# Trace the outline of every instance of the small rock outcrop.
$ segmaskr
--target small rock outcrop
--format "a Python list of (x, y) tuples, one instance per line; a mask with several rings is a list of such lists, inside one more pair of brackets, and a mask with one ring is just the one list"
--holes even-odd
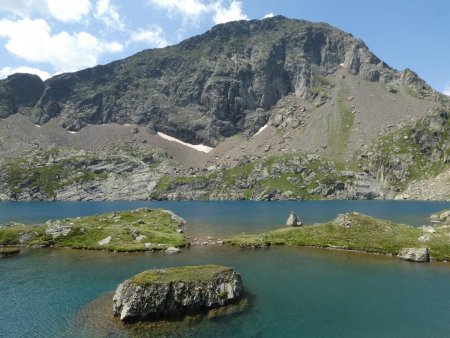
[(71, 232), (71, 228), (70, 225), (59, 223), (61, 222), (56, 222), (54, 223), (49, 223), (46, 230), (45, 231), (46, 234), (51, 236), (54, 238), (56, 238), (60, 236), (66, 236)]
[(436, 214), (432, 214), (430, 217), (431, 222), (434, 223), (446, 223), (449, 221), (450, 217), (450, 210), (446, 210)]
[(161, 270), (152, 270), (141, 273), (125, 281), (119, 285), (113, 298), (114, 306), (114, 315), (119, 317), (123, 321), (130, 321), (160, 319), (189, 314), (222, 306), (241, 298), (243, 291), (243, 285), (240, 274), (230, 268), (214, 265), (204, 265), (202, 266), (190, 266), (173, 268)]
[(298, 216), (296, 215), (294, 211), (291, 211), (289, 216), (286, 222), (286, 226), (296, 227), (298, 226), (302, 226), (302, 223)]
[(405, 248), (400, 250), (398, 257), (403, 260), (415, 262), (427, 262), (430, 260), (428, 248)]

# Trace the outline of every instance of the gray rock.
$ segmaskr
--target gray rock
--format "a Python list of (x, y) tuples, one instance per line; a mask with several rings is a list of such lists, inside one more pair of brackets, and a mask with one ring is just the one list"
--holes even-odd
[(47, 227), (45, 231), (46, 235), (50, 235), (54, 238), (56, 238), (60, 236), (67, 236), (71, 231), (71, 229), (70, 225), (62, 224), (58, 222), (54, 223), (50, 223)]
[(418, 239), (419, 241), (425, 243), (423, 242), (428, 242), (430, 240), (430, 236), (428, 235), (421, 235), (423, 236), (419, 236)]
[(403, 260), (417, 262), (427, 262), (430, 260), (428, 248), (405, 248), (400, 250), (398, 257)]
[(39, 233), (33, 231), (31, 232), (24, 233), (20, 235), (18, 240), (19, 244), (26, 244), (39, 235), (37, 234)]
[(352, 220), (349, 216), (348, 214), (338, 214), (338, 215), (334, 221), (336, 223), (339, 225), (349, 228), (352, 227)]
[(297, 227), (302, 225), (302, 223), (298, 216), (296, 215), (294, 211), (291, 211), (289, 216), (286, 222), (286, 226)]
[[(119, 316), (122, 321), (126, 321), (169, 318), (177, 315), (193, 313), (204, 310), (225, 305), (236, 300), (241, 297), (243, 290), (243, 286), (241, 276), (231, 268), (224, 268), (215, 273), (210, 277), (206, 279), (195, 278), (186, 280), (178, 280), (178, 278), (165, 280), (165, 275), (177, 269), (173, 269), (154, 271), (150, 273), (156, 273), (161, 277), (161, 281), (152, 279), (152, 281), (144, 284), (136, 282), (132, 279), (127, 280), (119, 285), (113, 299), (114, 305), (113, 309), (116, 316)], [(193, 269), (198, 267), (187, 267)]]
[(419, 228), (425, 233), (435, 233), (436, 231), (436, 229), (432, 226), (430, 226), (424, 225)]
[(144, 235), (138, 235), (135, 239), (135, 240), (140, 242), (146, 239), (147, 237)]

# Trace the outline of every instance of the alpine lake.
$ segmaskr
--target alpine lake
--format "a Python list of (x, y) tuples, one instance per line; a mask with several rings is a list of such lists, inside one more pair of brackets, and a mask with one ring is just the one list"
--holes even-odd
[[(115, 253), (100, 251), (43, 248), (37, 249), (26, 248), (17, 256), (0, 260), (0, 296), (1, 300), (0, 337), (151, 337), (155, 336), (194, 337), (448, 337), (450, 330), (450, 263), (436, 263), (418, 264), (406, 262), (389, 256), (291, 246), (276, 246), (260, 249), (245, 249), (223, 245), (207, 245), (184, 248), (180, 254), (154, 253)], [(35, 224), (52, 219), (91, 215), (143, 207), (169, 209), (188, 221), (188, 230), (195, 236), (210, 236), (217, 238), (244, 233), (258, 233), (283, 226), (290, 211), (295, 211), (305, 225), (331, 220), (341, 213), (355, 211), (376, 217), (417, 226), (428, 223), (429, 214), (450, 208), (449, 202), (387, 201), (304, 201), (262, 202), (233, 201), (209, 202), (198, 201), (174, 202), (120, 201), (112, 202), (0, 202), (0, 224), (12, 221)], [(241, 273), (246, 291), (247, 304), (244, 310), (234, 313), (190, 319), (179, 323), (168, 323), (169, 330), (144, 326), (131, 329), (112, 321), (112, 294), (119, 283), (137, 273), (150, 269), (211, 263), (229, 266)]]

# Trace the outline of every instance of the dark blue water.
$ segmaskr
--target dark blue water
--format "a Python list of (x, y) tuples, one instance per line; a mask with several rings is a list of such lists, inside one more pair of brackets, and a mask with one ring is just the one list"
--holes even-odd
[[(224, 246), (188, 248), (178, 255), (155, 254), (118, 254), (60, 249), (29, 250), (14, 258), (0, 260), (0, 337), (94, 337), (109, 336), (104, 331), (93, 329), (80, 331), (78, 316), (85, 306), (106, 292), (112, 291), (121, 281), (138, 272), (148, 269), (190, 264), (216, 263), (235, 267), (242, 275), (246, 288), (251, 295), (251, 304), (246, 312), (215, 320), (207, 320), (178, 333), (182, 336), (211, 337), (448, 337), (450, 326), (448, 315), (450, 308), (450, 264), (409, 264), (390, 257), (292, 247), (275, 247), (265, 250), (245, 250)], [(354, 210), (381, 217), (417, 225), (424, 222), (429, 214), (449, 207), (448, 203), (422, 202), (354, 202), (173, 202), (165, 203), (133, 202), (35, 203), (0, 203), (0, 222), (15, 220), (33, 222), (78, 215), (83, 215), (144, 206), (170, 208), (188, 220), (192, 229), (212, 230), (220, 236), (230, 232), (257, 231), (283, 223), (290, 210), (294, 210), (308, 223), (331, 219), (338, 213)], [(117, 337), (127, 337), (127, 331), (116, 333)]]
[(135, 201), (119, 201), (107, 202), (102, 201), (98, 202), (0, 202), (0, 224), (12, 221), (27, 223), (41, 223), (51, 219), (60, 219), (68, 217), (82, 216), (98, 214), (120, 210), (133, 209), (141, 207), (162, 208), (170, 209), (184, 218), (200, 232), (215, 235), (229, 235), (244, 232), (258, 232), (268, 230), (285, 223), (290, 211), (294, 210), (300, 217), (305, 224), (328, 221), (334, 218), (340, 213), (355, 211), (381, 218), (389, 219), (396, 222), (419, 226), (428, 221), (429, 215), (438, 211), (450, 208), (450, 202), (382, 201), (288, 201), (266, 202), (244, 201), (185, 201), (163, 202)]

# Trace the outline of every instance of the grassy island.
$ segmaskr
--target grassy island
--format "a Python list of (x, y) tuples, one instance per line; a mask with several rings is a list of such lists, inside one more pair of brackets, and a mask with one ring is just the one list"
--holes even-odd
[(382, 220), (354, 212), (340, 215), (331, 222), (300, 227), (281, 228), (257, 235), (242, 235), (226, 238), (224, 243), (244, 247), (261, 247), (276, 244), (285, 245), (309, 246), (361, 251), (375, 253), (398, 255), (402, 248), (429, 248), (431, 258), (435, 260), (450, 260), (450, 230), (449, 226), (423, 227), (414, 227), (407, 225), (394, 223), (386, 220)]
[(207, 282), (213, 280), (216, 275), (220, 273), (226, 272), (231, 270), (231, 268), (209, 264), (211, 265), (190, 266), (174, 267), (174, 268), (155, 270), (151, 270), (140, 273), (131, 278), (131, 280), (134, 284), (141, 285), (146, 285), (158, 282), (163, 284), (167, 283), (183, 281), (184, 282)]
[(0, 246), (13, 245), (44, 246), (69, 247), (79, 249), (105, 250), (123, 252), (158, 250), (164, 250), (170, 247), (183, 247), (189, 244), (179, 227), (184, 223), (182, 219), (164, 209), (152, 209), (143, 208), (135, 210), (115, 212), (106, 214), (84, 217), (68, 218), (63, 220), (49, 221), (43, 224), (29, 225), (14, 223), (0, 227)]

